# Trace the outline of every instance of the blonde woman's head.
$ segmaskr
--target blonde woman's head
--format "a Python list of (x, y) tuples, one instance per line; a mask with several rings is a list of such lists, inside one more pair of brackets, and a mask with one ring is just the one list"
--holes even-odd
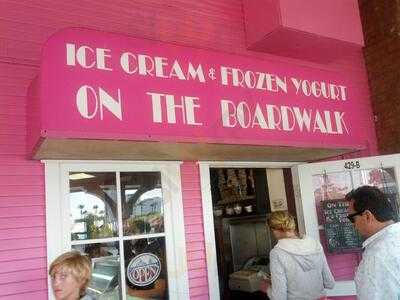
[(296, 223), (295, 218), (286, 211), (278, 211), (272, 213), (268, 221), (268, 224), (271, 230), (275, 230), (283, 232), (295, 232), (296, 230)]
[(65, 296), (70, 295), (78, 296), (77, 300), (84, 294), (91, 278), (91, 264), (89, 258), (77, 251), (71, 251), (63, 254), (56, 258), (51, 264), (49, 269), (49, 273), (52, 282), (52, 286), (56, 299), (64, 299)]

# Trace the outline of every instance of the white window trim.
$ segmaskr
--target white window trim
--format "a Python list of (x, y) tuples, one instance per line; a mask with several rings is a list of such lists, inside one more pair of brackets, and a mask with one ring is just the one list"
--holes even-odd
[[(166, 231), (165, 234), (170, 238), (166, 238), (167, 257), (168, 267), (168, 288), (170, 299), (189, 299), (189, 285), (187, 263), (183, 207), (181, 185), (180, 166), (181, 162), (148, 162), (142, 161), (138, 162), (130, 161), (78, 161), (44, 160), (45, 167), (46, 223), (47, 251), (47, 260), (48, 266), (58, 256), (62, 253), (71, 249), (70, 233), (67, 225), (70, 221), (68, 217), (69, 208), (66, 201), (62, 201), (68, 194), (68, 178), (66, 175), (68, 171), (100, 171), (119, 172), (128, 171), (132, 172), (145, 171), (157, 171), (161, 172), (163, 186), (165, 215), (164, 219)], [(54, 299), (51, 287), (50, 279), (48, 277), (48, 299)]]
[(210, 179), (210, 174), (209, 172), (210, 168), (289, 168), (300, 163), (297, 162), (199, 162), (200, 177), (201, 183), (202, 206), (203, 210), (203, 220), (205, 243), (206, 257), (208, 277), (209, 295), (209, 300), (219, 300), (220, 298), (218, 271), (214, 227), (214, 222), (212, 201)]

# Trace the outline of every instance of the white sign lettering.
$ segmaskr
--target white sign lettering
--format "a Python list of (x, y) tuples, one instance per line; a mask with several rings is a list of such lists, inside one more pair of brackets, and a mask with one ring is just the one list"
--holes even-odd
[[(95, 69), (103, 71), (113, 71), (112, 66), (117, 67), (126, 76), (147, 76), (164, 80), (198, 81), (195, 84), (211, 84), (220, 85), (216, 91), (224, 92), (227, 87), (242, 89), (259, 90), (265, 93), (274, 93), (274, 97), (281, 93), (290, 96), (301, 96), (300, 100), (304, 102), (306, 98), (336, 101), (348, 101), (347, 86), (335, 83), (290, 77), (269, 73), (265, 71), (248, 70), (242, 68), (219, 65), (205, 69), (204, 65), (162, 56), (153, 56), (142, 53), (134, 53), (124, 50), (115, 55), (117, 61), (112, 64), (114, 60), (110, 49), (66, 43), (66, 65), (72, 67), (79, 67), (85, 69)], [(269, 100), (257, 99), (257, 102), (242, 99), (238, 101), (227, 98), (232, 96), (219, 95), (220, 120), (223, 128), (236, 128), (251, 129), (256, 128), (266, 130), (293, 131), (333, 135), (350, 134), (345, 119), (345, 112), (331, 109), (317, 109), (301, 103), (295, 106), (277, 105), (275, 101), (268, 104)], [(152, 123), (175, 124), (190, 126), (209, 126), (206, 115), (200, 115), (201, 109), (209, 103), (204, 101), (202, 106), (200, 97), (184, 95), (175, 95), (165, 92), (154, 91), (151, 86), (147, 91), (143, 91), (150, 101), (143, 103), (135, 103), (132, 107), (138, 107), (150, 104)], [(100, 87), (95, 87), (88, 85), (81, 85), (76, 92), (76, 108), (81, 117), (88, 120), (95, 119), (98, 115), (100, 120), (104, 120), (106, 111), (122, 122), (123, 112), (121, 89), (117, 88), (112, 92)], [(134, 102), (136, 98), (127, 99)], [(215, 103), (216, 99), (210, 99)]]
[(79, 112), (82, 117), (86, 119), (93, 119), (97, 114), (100, 107), (100, 119), (103, 120), (104, 118), (104, 108), (110, 112), (116, 117), (120, 120), (122, 120), (122, 106), (121, 93), (119, 89), (117, 91), (117, 100), (115, 99), (103, 89), (99, 87), (97, 93), (94, 88), (87, 85), (84, 85), (78, 89), (76, 96), (76, 105)]

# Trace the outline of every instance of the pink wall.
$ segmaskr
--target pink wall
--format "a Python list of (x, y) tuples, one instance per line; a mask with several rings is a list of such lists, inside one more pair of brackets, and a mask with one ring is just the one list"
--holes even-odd
[(187, 255), (188, 261), (189, 277), (190, 297), (197, 300), (204, 299), (208, 299), (208, 284), (206, 263), (205, 244), (203, 225), (202, 201), (201, 198), (199, 167), (196, 162), (184, 162), (181, 167), (181, 172), (183, 204), (184, 209)]
[(34, 299), (45, 299), (47, 295), (45, 224), (44, 174), (41, 162), (26, 160), (26, 92), (31, 80), (37, 72), (37, 68), (33, 66), (0, 62), (0, 167), (0, 299), (21, 299), (27, 297)]
[[(44, 184), (43, 169), (40, 163), (26, 159), (26, 123), (25, 119), (28, 114), (26, 96), (29, 83), (38, 74), (41, 48), (47, 39), (60, 29), (73, 26), (95, 29), (162, 41), (186, 46), (213, 50), (262, 59), (268, 59), (318, 68), (322, 70), (345, 72), (351, 79), (354, 85), (363, 92), (362, 98), (364, 103), (360, 109), (370, 114), (368, 84), (361, 51), (352, 54), (323, 65), (253, 52), (246, 50), (242, 6), (242, 0), (217, 0), (213, 1), (181, 0), (138, 0), (134, 1), (116, 0), (112, 1), (44, 0), (18, 1), (4, 0), (0, 2), (0, 191), (0, 299), (22, 299), (41, 300), (46, 298), (47, 290), (46, 277)], [(191, 294), (194, 298), (207, 299), (207, 288), (201, 218), (198, 182), (188, 180), (196, 178), (198, 170), (193, 163), (187, 163), (182, 167), (184, 188), (184, 198)], [(374, 137), (369, 142), (371, 151), (376, 149)], [(371, 124), (366, 121), (362, 125), (367, 130), (371, 130)], [(196, 187), (193, 192), (188, 187), (191, 183)]]

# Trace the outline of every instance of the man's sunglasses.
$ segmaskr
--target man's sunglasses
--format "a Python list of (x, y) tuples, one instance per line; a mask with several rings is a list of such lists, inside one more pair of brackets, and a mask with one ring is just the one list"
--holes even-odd
[(351, 221), (349, 222), (354, 223), (355, 221), (355, 216), (360, 215), (362, 215), (364, 213), (364, 209), (363, 211), (357, 212), (347, 215), (347, 218)]

